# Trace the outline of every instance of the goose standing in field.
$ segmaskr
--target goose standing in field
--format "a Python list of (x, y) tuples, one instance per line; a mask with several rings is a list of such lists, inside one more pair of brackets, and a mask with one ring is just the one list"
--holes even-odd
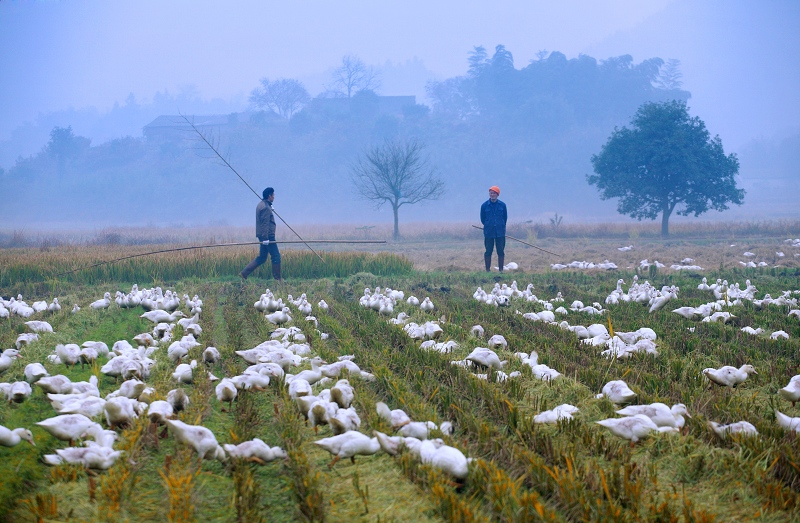
[(202, 426), (190, 425), (178, 420), (168, 420), (166, 422), (168, 427), (178, 441), (195, 449), (201, 459), (206, 459), (208, 460), (217, 459), (224, 462), (226, 456), (224, 450), (218, 443), (212, 431)]
[(288, 307), (284, 307), (279, 311), (265, 315), (265, 317), (269, 322), (277, 325), (281, 325), (288, 322), (293, 321), (289, 314), (290, 310)]
[(750, 374), (758, 374), (752, 365), (746, 364), (737, 369), (731, 366), (724, 366), (718, 369), (710, 368), (705, 368), (702, 372), (711, 382), (718, 385), (732, 388), (736, 387), (747, 379)]
[(61, 375), (57, 375), (53, 376), (41, 377), (35, 384), (42, 388), (45, 393), (68, 394), (72, 392), (72, 382), (68, 377)]
[(54, 297), (52, 303), (48, 305), (47, 310), (52, 313), (53, 313), (57, 312), (61, 310), (61, 306), (58, 301), (58, 297)]
[(790, 380), (789, 384), (785, 387), (779, 390), (778, 392), (782, 398), (792, 402), (792, 406), (795, 406), (796, 402), (800, 401), (800, 375), (794, 375)]
[(354, 390), (347, 379), (341, 379), (330, 389), (331, 397), (331, 401), (335, 402), (341, 409), (346, 409), (350, 407), (354, 397)]
[(56, 438), (63, 441), (73, 441), (78, 439), (92, 426), (99, 425), (87, 417), (81, 414), (67, 414), (57, 416), (35, 423)]
[(25, 380), (32, 384), (44, 377), (50, 376), (49, 374), (41, 363), (36, 362), (26, 365), (24, 372)]
[(408, 304), (415, 307), (420, 305), (420, 303), (419, 299), (412, 295), (406, 300)]
[(173, 379), (181, 383), (189, 384), (193, 382), (193, 372), (197, 365), (196, 360), (192, 360), (190, 364), (183, 363), (177, 366), (176, 370), (172, 374)]
[(320, 366), (327, 364), (321, 357), (317, 356), (309, 360), (312, 368), (309, 370), (305, 370), (300, 372), (295, 375), (287, 375), (287, 379), (290, 383), (297, 379), (305, 380), (312, 385), (322, 379), (323, 375)]
[(4, 374), (12, 365), (16, 359), (18, 359), (22, 357), (17, 349), (7, 349), (0, 354), (0, 375)]
[(624, 381), (620, 380), (612, 380), (603, 386), (601, 393), (596, 396), (598, 399), (605, 397), (615, 404), (622, 404), (631, 403), (636, 397), (636, 393), (630, 389)]
[(65, 345), (61, 344), (56, 345), (55, 352), (58, 356), (59, 360), (65, 365), (68, 365), (74, 367), (81, 359), (81, 348), (76, 344), (70, 343)]
[(778, 425), (788, 430), (792, 430), (796, 432), (800, 432), (800, 417), (791, 417), (784, 414), (778, 411), (775, 411), (776, 416), (776, 420)]
[(484, 328), (480, 325), (473, 325), (470, 330), (470, 334), (478, 338), (482, 338), (484, 335)]
[(329, 419), (329, 424), (334, 434), (335, 435), (342, 434), (348, 431), (360, 429), (361, 421), (354, 407), (348, 408), (340, 408), (333, 417)]
[(104, 406), (104, 412), (107, 423), (112, 429), (117, 426), (129, 426), (133, 419), (138, 418), (137, 408), (139, 408), (139, 401), (128, 398), (119, 396), (120, 397), (113, 397), (107, 400)]
[(648, 417), (642, 414), (637, 414), (629, 417), (619, 418), (613, 418), (597, 421), (596, 423), (607, 428), (614, 434), (630, 441), (631, 446), (641, 439), (649, 435), (650, 433), (659, 431), (658, 426)]
[(0, 446), (11, 447), (15, 446), (23, 440), (28, 441), (31, 445), (35, 446), (35, 444), (32, 433), (28, 429), (18, 428), (12, 430), (0, 425)]
[(44, 321), (34, 320), (25, 322), (25, 324), (32, 332), (41, 333), (53, 333), (53, 328), (48, 322)]
[(90, 304), (90, 307), (94, 309), (105, 309), (109, 307), (111, 302), (111, 296), (109, 292), (106, 292), (103, 298), (95, 301)]
[(204, 363), (209, 364), (214, 364), (220, 360), (221, 356), (218, 350), (214, 346), (210, 346), (203, 350), (202, 354)]
[(426, 297), (420, 305), (421, 310), (426, 311), (424, 312), (429, 312), (433, 311), (435, 307), (429, 297)]
[(333, 460), (329, 465), (331, 469), (341, 458), (350, 458), (352, 463), (355, 463), (355, 455), (372, 455), (378, 452), (381, 447), (376, 437), (371, 438), (357, 431), (349, 431), (342, 434), (335, 436), (318, 440), (314, 443), (335, 456)]
[(396, 409), (390, 410), (386, 404), (382, 402), (376, 402), (376, 410), (379, 416), (381, 416), (385, 421), (389, 422), (393, 429), (396, 430), (409, 423), (413, 420), (401, 409)]
[(75, 303), (72, 310), (71, 309), (71, 314), (75, 314), (80, 311), (80, 308), (78, 304), (76, 303)]
[(501, 370), (509, 362), (505, 361), (501, 361), (498, 355), (489, 348), (477, 347), (464, 360), (472, 362), (480, 367), (486, 368), (490, 367), (496, 370)]
[(156, 400), (149, 404), (147, 411), (147, 415), (151, 422), (156, 424), (165, 425), (167, 420), (172, 417), (174, 411), (171, 404), (169, 402), (161, 400)]
[(223, 378), (215, 388), (215, 392), (218, 400), (221, 402), (228, 402), (232, 407), (232, 403), (238, 395), (238, 390), (234, 383), (229, 378)]
[(31, 385), (25, 381), (20, 381), (12, 383), (0, 383), (0, 390), (3, 390), (9, 402), (21, 403), (31, 396), (32, 390)]
[(755, 436), (759, 434), (757, 430), (753, 425), (746, 421), (742, 421), (725, 425), (720, 424), (712, 421), (708, 423), (709, 427), (721, 438), (734, 434), (741, 434), (747, 436)]
[(684, 404), (680, 403), (674, 405), (670, 408), (665, 403), (653, 403), (649, 405), (641, 405), (629, 406), (615, 412), (624, 416), (633, 416), (638, 414), (642, 414), (648, 417), (659, 427), (670, 427), (678, 429), (682, 429), (685, 424), (684, 416), (691, 417), (688, 413)]
[(182, 411), (189, 405), (190, 401), (188, 396), (183, 389), (174, 389), (169, 391), (167, 395), (167, 401), (173, 408), (174, 412), (178, 412)]

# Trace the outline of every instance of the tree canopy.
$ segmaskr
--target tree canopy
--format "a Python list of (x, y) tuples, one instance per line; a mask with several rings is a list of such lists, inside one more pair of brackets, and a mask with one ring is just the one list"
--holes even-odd
[(685, 102), (672, 101), (660, 103), (646, 103), (639, 108), (631, 122), (631, 128), (616, 128), (599, 154), (593, 155), (591, 161), (596, 174), (587, 176), (589, 184), (597, 186), (602, 199), (619, 198), (618, 212), (639, 219), (654, 219), (662, 213), (662, 236), (669, 236), (668, 219), (676, 207), (678, 216), (699, 215), (711, 209), (719, 211), (727, 210), (730, 202), (741, 206), (745, 192), (737, 187), (735, 177), (738, 173), (739, 163), (735, 154), (725, 155), (719, 135), (711, 138), (702, 119), (690, 116)]

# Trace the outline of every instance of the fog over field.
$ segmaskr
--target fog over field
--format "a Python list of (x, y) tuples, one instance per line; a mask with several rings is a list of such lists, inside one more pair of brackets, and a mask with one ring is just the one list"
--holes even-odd
[[(642, 103), (681, 100), (740, 162), (738, 186), (746, 191), (743, 205), (703, 214), (701, 220), (797, 219), (800, 215), (800, 35), (800, 4), (791, 0), (745, 1), (700, 0), (516, 2), (235, 2), (206, 1), (0, 2), (0, 98), (0, 192), (4, 209), (0, 230), (122, 226), (250, 226), (257, 198), (231, 171), (220, 163), (178, 115), (188, 115), (258, 193), (268, 184), (276, 188), (276, 208), (289, 223), (351, 223), (357, 226), (392, 223), (392, 210), (360, 199), (352, 180), (353, 166), (371, 148), (391, 141), (423, 144), (423, 157), (445, 188), (439, 199), (400, 207), (400, 223), (476, 220), (489, 185), (500, 185), (512, 221), (546, 223), (558, 213), (567, 222), (631, 221), (616, 212), (616, 200), (601, 201), (597, 188), (586, 183), (595, 156), (616, 127), (627, 126)], [(266, 96), (282, 79), (297, 97), (289, 106)], [(363, 75), (348, 84), (340, 73), (345, 70)]]

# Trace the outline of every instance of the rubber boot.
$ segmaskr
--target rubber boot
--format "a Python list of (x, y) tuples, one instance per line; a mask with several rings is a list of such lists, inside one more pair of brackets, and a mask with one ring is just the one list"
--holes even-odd
[(485, 264), (485, 268), (487, 272), (490, 272), (491, 268), (491, 255), (487, 256), (485, 254), (484, 258)]
[(499, 272), (502, 273), (503, 273), (504, 261), (504, 255), (502, 256), (498, 255), (498, 260)]
[(274, 263), (272, 264), (272, 268), (273, 278), (277, 281), (282, 281), (281, 274), (281, 264), (279, 263)]
[(251, 273), (259, 266), (256, 259), (253, 259), (239, 274), (242, 279), (246, 280)]

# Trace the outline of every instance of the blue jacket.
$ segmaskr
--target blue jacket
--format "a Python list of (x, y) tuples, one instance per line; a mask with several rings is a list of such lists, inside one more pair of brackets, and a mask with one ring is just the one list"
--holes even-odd
[(507, 211), (505, 203), (499, 200), (494, 203), (489, 199), (482, 204), (480, 214), (481, 222), (484, 226), (484, 238), (491, 238), (504, 237), (506, 233)]

